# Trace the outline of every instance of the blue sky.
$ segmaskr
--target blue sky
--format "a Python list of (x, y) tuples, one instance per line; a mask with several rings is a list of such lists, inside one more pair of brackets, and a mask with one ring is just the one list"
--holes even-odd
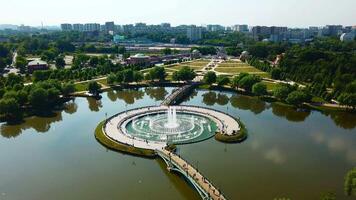
[(46, 25), (56, 25), (67, 22), (70, 23), (80, 22), (78, 23), (95, 22), (102, 23), (106, 21), (114, 21), (118, 24), (126, 24), (138, 22), (144, 22), (150, 24), (158, 24), (162, 22), (169, 22), (174, 25), (185, 24), (194, 24), (198, 25), (211, 24), (218, 24), (229, 25), (238, 24), (261, 25), (283, 25), (293, 27), (306, 27), (310, 25), (319, 26), (329, 24), (356, 25), (356, 0), (135, 0), (137, 1), (129, 0), (0, 0), (0, 24), (15, 24), (38, 25), (42, 22)]

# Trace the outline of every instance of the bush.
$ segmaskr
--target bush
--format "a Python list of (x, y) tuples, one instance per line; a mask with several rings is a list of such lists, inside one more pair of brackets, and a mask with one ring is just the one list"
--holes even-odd
[(254, 84), (252, 88), (252, 91), (255, 95), (262, 96), (267, 94), (267, 88), (266, 84), (265, 84), (261, 82)]

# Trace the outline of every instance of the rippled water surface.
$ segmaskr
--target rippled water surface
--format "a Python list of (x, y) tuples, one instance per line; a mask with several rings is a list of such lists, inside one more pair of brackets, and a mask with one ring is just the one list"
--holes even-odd
[[(110, 151), (100, 145), (94, 138), (94, 130), (97, 124), (106, 117), (125, 110), (150, 105), (157, 105), (171, 92), (173, 88), (144, 88), (136, 90), (112, 91), (104, 93), (101, 102), (92, 99), (78, 98), (73, 102), (68, 103), (66, 110), (57, 113), (55, 117), (49, 118), (34, 117), (27, 119), (25, 123), (15, 126), (0, 125), (1, 130), (0, 143), (0, 199), (18, 200), (27, 199), (171, 199), (200, 199), (194, 190), (180, 177), (169, 173), (162, 161), (141, 158)], [(347, 171), (356, 165), (356, 115), (346, 113), (322, 113), (315, 111), (300, 111), (276, 104), (266, 103), (256, 99), (227, 92), (197, 91), (182, 104), (203, 106), (223, 111), (238, 117), (244, 122), (249, 132), (248, 140), (240, 144), (223, 144), (211, 139), (200, 143), (179, 146), (178, 153), (193, 163), (231, 199), (271, 199), (284, 197), (307, 200), (318, 199), (320, 194), (331, 191), (337, 194), (338, 199), (348, 199), (343, 194), (343, 179)]]

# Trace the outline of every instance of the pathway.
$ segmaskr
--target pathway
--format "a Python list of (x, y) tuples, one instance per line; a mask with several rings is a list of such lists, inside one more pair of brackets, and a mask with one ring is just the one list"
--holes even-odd
[(227, 199), (224, 196), (217, 187), (216, 187), (202, 174), (188, 162), (177, 155), (171, 152), (164, 149), (160, 150), (156, 150), (157, 154), (165, 161), (167, 165), (169, 170), (174, 170), (181, 173), (184, 176), (191, 182), (202, 198), (202, 199), (217, 200), (223, 200)]

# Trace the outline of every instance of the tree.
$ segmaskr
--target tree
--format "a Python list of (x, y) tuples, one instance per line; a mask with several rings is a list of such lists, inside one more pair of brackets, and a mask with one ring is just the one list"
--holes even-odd
[(141, 73), (143, 72), (138, 71), (134, 71), (133, 76), (133, 81), (136, 82), (141, 82), (144, 78), (143, 74)]
[(265, 84), (261, 82), (254, 84), (252, 88), (252, 91), (255, 95), (262, 96), (267, 94), (267, 88), (266, 84)]
[(217, 81), (216, 81), (218, 85), (218, 86), (222, 86), (227, 85), (230, 83), (230, 79), (226, 76), (221, 76), (221, 75), (217, 77)]
[(48, 92), (44, 89), (40, 87), (36, 87), (30, 91), (29, 98), (29, 102), (35, 110), (40, 110), (47, 109), (48, 107)]
[(291, 92), (295, 90), (293, 87), (287, 84), (276, 84), (278, 85), (274, 88), (273, 93), (273, 95), (277, 98), (284, 100), (286, 99)]
[(236, 88), (236, 87), (240, 86), (239, 85), (240, 80), (246, 76), (250, 75), (247, 73), (241, 73), (237, 76), (234, 76), (232, 83), (232, 86)]
[(245, 89), (245, 90), (250, 92), (252, 90), (252, 86), (257, 83), (261, 81), (261, 78), (259, 76), (253, 75), (250, 75), (243, 77), (238, 83), (241, 88)]
[(298, 90), (296, 91), (294, 91), (290, 93), (286, 99), (286, 102), (290, 104), (298, 106), (304, 103), (305, 102), (309, 102), (311, 98), (310, 98), (308, 94), (307, 95), (304, 91)]
[(173, 73), (173, 80), (178, 81), (190, 81), (194, 79), (196, 75), (196, 72), (195, 74), (194, 70), (187, 66), (183, 66), (180, 70)]
[(163, 67), (161, 67), (157, 66), (153, 68), (149, 71), (148, 75), (149, 73), (149, 79), (153, 81), (154, 80), (158, 79), (160, 81), (164, 81), (166, 76), (165, 68)]
[(126, 83), (130, 83), (134, 81), (134, 71), (131, 69), (127, 69), (122, 72), (123, 74), (123, 82)]
[(271, 75), (272, 79), (275, 79), (280, 80), (281, 79), (281, 75), (282, 71), (278, 68), (273, 68), (271, 71)]
[(93, 94), (94, 95), (98, 95), (100, 91), (101, 87), (102, 86), (95, 81), (91, 81), (90, 83), (89, 81), (88, 87), (89, 93)]
[(165, 55), (171, 55), (172, 53), (172, 49), (168, 48), (167, 48), (163, 49), (164, 56)]
[(16, 68), (18, 68), (19, 69), (21, 73), (25, 73), (26, 71), (26, 67), (28, 63), (26, 59), (25, 58), (21, 56), (17, 56), (16, 59), (15, 64)]
[(62, 92), (64, 96), (67, 96), (75, 92), (76, 88), (75, 90), (75, 87), (73, 83), (66, 83), (64, 84), (63, 84), (62, 88)]
[(15, 98), (4, 98), (0, 100), (0, 115), (4, 115), (6, 120), (9, 122), (16, 122), (21, 120), (22, 118), (22, 113), (20, 109), (20, 106), (18, 102)]
[(65, 62), (63, 57), (60, 56), (55, 59), (55, 64), (58, 69), (60, 69), (64, 68), (66, 63)]
[(107, 83), (110, 85), (114, 84), (117, 80), (117, 76), (116, 75), (111, 73), (111, 75), (110, 73), (107, 77)]
[(350, 195), (356, 196), (356, 168), (354, 168), (348, 172), (345, 178), (344, 188), (345, 194), (348, 196), (352, 196)]
[(210, 71), (205, 74), (203, 79), (204, 83), (211, 85), (212, 84), (216, 82), (217, 78), (216, 73), (212, 71)]
[(338, 98), (337, 100), (339, 101), (341, 105), (349, 106), (353, 108), (351, 109), (356, 109), (356, 93), (342, 93)]
[(92, 67), (96, 67), (97, 66), (99, 62), (99, 58), (96, 56), (92, 56), (94, 57), (91, 57), (89, 61), (89, 65)]

